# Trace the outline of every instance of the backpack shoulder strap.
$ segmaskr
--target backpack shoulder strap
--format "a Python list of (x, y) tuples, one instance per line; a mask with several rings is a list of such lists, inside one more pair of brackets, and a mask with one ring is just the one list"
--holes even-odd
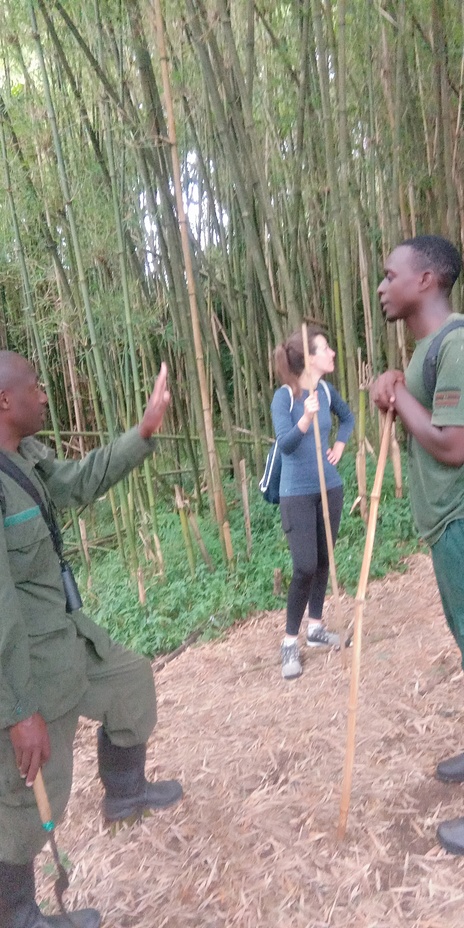
[(290, 412), (292, 411), (294, 402), (293, 392), (291, 387), (289, 385), (285, 384), (284, 385), (289, 392), (290, 396)]
[(3, 518), (5, 518), (6, 514), (6, 500), (3, 485), (0, 480), (0, 508)]
[(331, 395), (329, 387), (327, 383), (322, 379), (321, 380), (320, 378), (319, 383), (323, 388), (327, 397), (329, 405), (329, 408), (331, 408)]
[(464, 318), (453, 320), (440, 331), (433, 339), (429, 347), (423, 363), (422, 373), (424, 386), (428, 394), (430, 400), (432, 402), (436, 384), (438, 357), (443, 340), (453, 329), (464, 327)]
[[(330, 390), (328, 384), (324, 380), (320, 379), (319, 382), (323, 388), (325, 392), (329, 404), (329, 408), (331, 408), (331, 395)], [(291, 412), (293, 408), (294, 399), (293, 392), (290, 386), (286, 384), (283, 385), (289, 392), (291, 398), (290, 407)]]

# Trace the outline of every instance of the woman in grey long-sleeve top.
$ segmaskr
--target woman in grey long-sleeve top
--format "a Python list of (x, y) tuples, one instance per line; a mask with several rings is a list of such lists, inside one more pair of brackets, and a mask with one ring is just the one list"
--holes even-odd
[[(293, 574), (288, 593), (286, 631), (281, 648), (282, 674), (285, 679), (297, 678), (302, 672), (298, 643), (298, 635), (306, 606), (309, 602), (309, 620), (306, 641), (308, 646), (339, 646), (338, 636), (327, 631), (322, 623), (322, 613), (329, 575), (329, 564), (316, 453), (313, 419), (317, 412), (318, 417), (332, 537), (335, 544), (341, 516), (343, 500), (343, 485), (336, 466), (354, 427), (354, 415), (333, 386), (321, 379), (334, 370), (335, 351), (329, 347), (323, 330), (313, 326), (307, 328), (310, 366), (309, 376), (305, 370), (302, 334), (298, 331), (276, 348), (274, 356), (277, 377), (283, 385), (275, 393), (271, 407), (275, 433), (282, 456), (282, 468), (280, 484), (280, 505), (282, 525), (289, 544), (293, 565)], [(328, 446), (332, 423), (331, 411), (338, 417), (339, 427), (333, 447)], [(315, 393), (310, 395), (310, 385)]]

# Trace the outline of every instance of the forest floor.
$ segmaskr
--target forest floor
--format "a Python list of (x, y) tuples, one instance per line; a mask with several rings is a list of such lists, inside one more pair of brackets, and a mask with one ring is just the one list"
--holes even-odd
[[(104, 928), (367, 928), (461, 928), (464, 923), (464, 858), (449, 856), (436, 842), (437, 822), (464, 814), (464, 786), (442, 784), (433, 778), (436, 762), (464, 749), (463, 678), (458, 651), (445, 625), (429, 556), (421, 554), (408, 559), (408, 572), (370, 583), (365, 607), (353, 787), (345, 841), (336, 842), (346, 735), (349, 669), (342, 670), (340, 654), (304, 648), (304, 675), (288, 683), (280, 675), (279, 649), (284, 613), (264, 613), (232, 628), (222, 640), (190, 647), (156, 674), (160, 721), (149, 747), (148, 769), (159, 777), (179, 777), (186, 793), (180, 804), (113, 833), (103, 824), (99, 809), (102, 794), (96, 771), (94, 723), (81, 723), (76, 744), (74, 787), (65, 820), (57, 830), (58, 846), (72, 861), (71, 885), (65, 895), (66, 906), (93, 905), (102, 910)], [(49, 900), (48, 912), (56, 911), (49, 847), (41, 853), (38, 868), (39, 898)], [(344, 596), (342, 606), (347, 625), (353, 614), (353, 600)], [(334, 627), (333, 601), (327, 600), (327, 625)]]

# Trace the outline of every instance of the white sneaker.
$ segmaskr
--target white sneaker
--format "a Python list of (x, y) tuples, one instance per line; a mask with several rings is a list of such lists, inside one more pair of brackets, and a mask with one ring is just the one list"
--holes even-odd
[(321, 624), (319, 625), (312, 625), (308, 627), (306, 642), (307, 646), (312, 647), (332, 647), (339, 651), (340, 645), (340, 639), (338, 634), (330, 632)]
[(302, 671), (302, 665), (301, 665), (298, 645), (296, 642), (290, 645), (281, 644), (282, 677), (285, 679), (294, 679), (301, 675)]

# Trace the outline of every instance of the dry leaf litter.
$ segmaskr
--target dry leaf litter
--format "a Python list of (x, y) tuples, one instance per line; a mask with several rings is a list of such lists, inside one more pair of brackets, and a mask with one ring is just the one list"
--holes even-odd
[[(464, 858), (450, 856), (436, 844), (437, 822), (464, 814), (464, 786), (441, 784), (433, 777), (436, 762), (464, 749), (463, 714), (463, 681), (459, 653), (445, 624), (429, 556), (422, 554), (409, 559), (407, 572), (370, 583), (365, 606), (355, 761), (348, 827), (344, 843), (336, 840), (345, 749), (350, 653), (347, 670), (342, 670), (339, 653), (303, 648), (304, 674), (296, 681), (281, 680), (279, 650), (284, 621), (283, 611), (260, 614), (235, 627), (220, 641), (192, 646), (156, 673), (160, 722), (149, 745), (147, 768), (152, 776), (181, 778), (186, 796), (177, 807), (153, 814), (132, 826), (110, 831), (99, 815), (102, 790), (97, 776), (94, 723), (82, 722), (76, 739), (74, 786), (65, 819), (57, 829), (58, 847), (73, 863), (66, 906), (94, 905), (102, 911), (104, 928), (349, 928), (462, 928), (464, 921)], [(57, 912), (49, 847), (37, 858), (38, 898), (45, 900), (44, 912)], [(354, 601), (345, 595), (341, 604), (346, 625), (353, 617)], [(334, 604), (330, 597), (326, 605), (327, 624), (334, 629)]]

